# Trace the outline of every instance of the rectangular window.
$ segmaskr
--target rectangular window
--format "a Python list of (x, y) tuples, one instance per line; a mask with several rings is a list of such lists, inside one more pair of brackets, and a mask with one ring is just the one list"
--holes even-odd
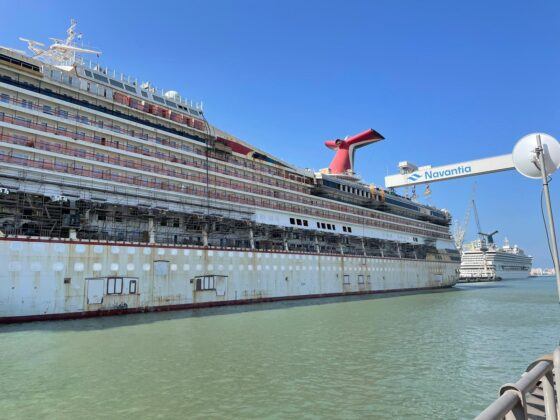
[(141, 91), (141, 95), (146, 98), (148, 98), (148, 96), (147, 92), (143, 91)]
[(317, 226), (317, 228), (318, 228), (322, 227), (320, 226), (320, 222), (316, 222)]
[(343, 278), (343, 283), (346, 284), (350, 284), (350, 276), (348, 275), (344, 275)]
[(200, 277), (196, 277), (196, 291), (213, 290), (215, 290), (215, 280), (214, 276), (204, 276)]
[(130, 280), (129, 283), (129, 294), (136, 294), (137, 292), (137, 280)]
[(124, 89), (124, 87), (123, 83), (117, 81), (112, 79), (109, 80), (111, 85), (118, 87), (121, 89)]
[(347, 230), (346, 226), (343, 226), (343, 232), (347, 232)]
[(136, 88), (133, 87), (128, 85), (124, 85), (125, 89), (130, 92), (132, 93), (136, 93)]
[(159, 97), (155, 95), (152, 95), (153, 100), (158, 102), (164, 104), (164, 102), (163, 98)]
[(321, 224), (321, 228), (324, 229), (326, 229), (326, 225), (323, 221)]
[(300, 219), (296, 219), (296, 222), (298, 226), (301, 226), (302, 224), (302, 220)]
[(352, 228), (350, 227), (347, 228), (348, 232), (352, 233), (350, 232), (352, 232)]
[(101, 81), (105, 83), (108, 83), (108, 78), (104, 76), (100, 75), (96, 73), (93, 74), (94, 79)]
[(308, 225), (308, 221), (307, 220), (303, 220), (303, 225), (307, 227)]
[(295, 219), (294, 218), (290, 218), (290, 224), (294, 225), (295, 223)]
[(123, 278), (121, 277), (108, 277), (107, 280), (107, 293), (108, 295), (115, 294), (122, 294), (123, 290)]
[(364, 284), (364, 276), (362, 275), (358, 275), (358, 284)]
[(92, 73), (92, 72), (88, 70), (85, 70), (85, 72), (86, 76), (91, 78), (92, 76), (93, 78)]

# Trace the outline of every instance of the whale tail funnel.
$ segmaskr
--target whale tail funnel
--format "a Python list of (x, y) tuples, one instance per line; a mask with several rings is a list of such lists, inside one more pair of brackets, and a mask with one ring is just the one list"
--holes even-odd
[(359, 134), (344, 140), (338, 139), (325, 141), (325, 145), (329, 148), (337, 152), (329, 166), (329, 173), (335, 175), (354, 174), (354, 158), (355, 150), (359, 148), (384, 139), (385, 138), (373, 129), (369, 129)]

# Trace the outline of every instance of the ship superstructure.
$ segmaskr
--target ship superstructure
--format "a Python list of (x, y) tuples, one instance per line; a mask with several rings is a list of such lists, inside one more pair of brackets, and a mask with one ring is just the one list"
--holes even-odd
[(185, 100), (176, 91), (165, 91), (82, 59), (80, 54), (99, 52), (76, 46), (75, 22), (71, 23), (66, 40), (58, 40), (46, 50), (38, 42), (26, 40), (35, 57), (30, 57), (12, 49), (0, 48), (0, 242), (8, 269), (0, 277), (0, 317), (7, 319), (99, 313), (245, 301), (449, 286), (455, 282), (459, 258), (449, 234), (449, 213), (420, 204), (389, 191), (361, 182), (354, 172), (354, 150), (384, 137), (371, 129), (351, 139), (326, 142), (338, 153), (330, 169), (316, 173), (299, 169), (209, 124), (201, 104)]

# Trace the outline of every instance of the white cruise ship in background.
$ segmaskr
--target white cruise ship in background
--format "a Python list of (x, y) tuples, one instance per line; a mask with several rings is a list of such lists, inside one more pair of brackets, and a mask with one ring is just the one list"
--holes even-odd
[(528, 278), (532, 265), (532, 257), (526, 255), (524, 251), (516, 245), (511, 247), (507, 238), (501, 248), (494, 243), (486, 244), (485, 240), (477, 240), (468, 244), (463, 247), (460, 269), (460, 282), (485, 281), (489, 281), (515, 279)]
[(87, 64), (79, 54), (99, 53), (75, 45), (78, 35), (73, 21), (64, 40), (56, 40), (47, 48), (35, 41), (25, 40), (33, 53), (32, 57), (11, 48), (0, 48), (0, 259), (4, 269), (0, 272), (0, 323), (78, 317), (303, 298), (451, 287), (457, 280), (460, 257), (449, 232), (451, 218), (447, 211), (416, 203), (393, 192), (362, 182), (354, 171), (354, 151), (384, 138), (372, 128), (348, 139), (327, 140), (326, 145), (336, 153), (328, 169), (316, 172), (300, 169), (209, 124), (201, 106), (185, 100), (175, 91), (163, 91), (97, 64)]

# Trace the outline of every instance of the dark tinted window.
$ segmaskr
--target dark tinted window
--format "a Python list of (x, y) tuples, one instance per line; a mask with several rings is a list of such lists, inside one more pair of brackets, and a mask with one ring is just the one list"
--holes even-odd
[(110, 79), (110, 84), (114, 86), (121, 88), (119, 89), (124, 89), (124, 87), (123, 83), (117, 81), (112, 79)]
[(99, 81), (102, 81), (106, 83), (108, 83), (108, 78), (104, 76), (100, 75), (96, 73), (93, 73), (94, 80), (95, 79)]

